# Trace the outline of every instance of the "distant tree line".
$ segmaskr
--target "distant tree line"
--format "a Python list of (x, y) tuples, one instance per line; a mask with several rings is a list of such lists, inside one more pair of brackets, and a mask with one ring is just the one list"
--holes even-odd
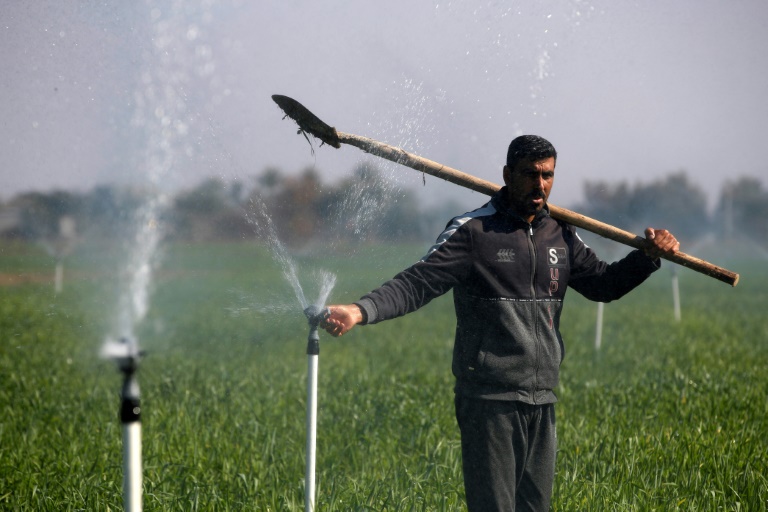
[[(289, 245), (302, 245), (317, 236), (327, 236), (330, 232), (334, 237), (375, 241), (418, 239), (422, 234), (425, 218), (432, 218), (437, 212), (421, 212), (412, 193), (400, 190), (386, 180), (378, 169), (369, 165), (361, 165), (347, 178), (336, 184), (322, 183), (317, 171), (309, 168), (295, 177), (272, 167), (246, 181), (229, 182), (216, 178), (209, 178), (189, 189), (176, 192), (160, 213), (166, 236), (173, 240), (204, 241), (250, 239), (266, 236), (263, 226), (269, 222), (282, 242)], [(0, 205), (0, 237), (33, 240), (55, 239), (60, 235), (62, 218), (72, 219), (79, 233), (86, 236), (109, 238), (130, 233), (139, 210), (154, 192), (139, 187), (115, 186), (97, 186), (87, 193), (63, 191), (23, 193)]]
[(757, 178), (743, 177), (724, 183), (713, 211), (708, 212), (706, 195), (700, 185), (689, 180), (685, 172), (679, 171), (655, 181), (630, 185), (625, 182), (612, 183), (606, 182), (586, 182), (584, 186), (586, 201), (576, 208), (582, 213), (633, 232), (639, 232), (647, 226), (665, 227), (674, 232), (679, 239), (689, 243), (706, 235), (715, 235), (728, 237), (747, 236), (764, 246), (768, 243), (768, 192)]
[[(264, 224), (269, 224), (281, 241), (290, 246), (299, 246), (318, 237), (332, 236), (349, 240), (386, 241), (423, 240), (434, 236), (451, 216), (462, 213), (462, 208), (452, 201), (422, 209), (411, 192), (397, 189), (373, 165), (361, 165), (347, 178), (335, 184), (322, 183), (318, 171), (309, 168), (298, 175), (290, 175), (272, 167), (244, 182), (210, 178), (190, 189), (177, 192), (161, 213), (167, 236), (176, 240), (201, 241), (250, 239), (268, 236)], [(708, 212), (706, 196), (700, 186), (690, 181), (684, 172), (676, 172), (656, 181), (631, 185), (625, 182), (586, 182), (585, 187), (586, 202), (573, 208), (584, 214), (634, 232), (648, 226), (668, 227), (682, 240), (689, 242), (708, 234), (730, 235), (744, 233), (763, 246), (768, 245), (768, 192), (757, 178), (744, 177), (725, 183), (713, 212)], [(71, 219), (79, 234), (105, 238), (118, 236), (130, 229), (149, 192), (133, 187), (99, 186), (86, 193), (61, 191), (23, 193), (0, 205), (0, 237), (36, 240), (54, 239), (62, 232), (62, 218)]]

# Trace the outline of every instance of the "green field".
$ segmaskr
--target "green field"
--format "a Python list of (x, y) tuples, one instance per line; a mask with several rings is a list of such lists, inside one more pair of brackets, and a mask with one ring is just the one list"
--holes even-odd
[[(619, 302), (606, 305), (602, 350), (594, 350), (596, 305), (570, 292), (562, 322), (567, 351), (557, 394), (559, 451), (553, 510), (759, 511), (768, 509), (768, 306), (766, 261), (731, 258), (714, 261), (742, 274), (736, 289), (687, 270), (680, 271), (682, 322), (674, 321), (669, 268), (660, 270), (640, 289)], [(145, 510), (303, 510), (307, 326), (291, 289), (266, 250), (249, 244), (168, 246), (148, 317), (139, 330), (140, 343), (149, 352), (141, 367)], [(55, 296), (52, 281), (53, 261), (34, 247), (4, 243), (0, 248), (0, 273), (10, 277), (0, 291), (0, 510), (121, 510), (121, 426), (117, 417), (121, 376), (113, 363), (98, 359), (99, 346), (108, 334), (115, 309), (119, 268), (116, 255), (82, 249), (65, 261), (65, 287)], [(341, 340), (321, 336), (319, 389), (317, 509), (324, 511), (463, 510), (459, 439), (453, 413), (450, 365), (453, 323), (451, 297), (443, 297), (412, 316), (355, 330)], [(425, 247), (368, 246), (317, 257), (297, 257), (308, 296), (314, 298), (312, 269), (325, 268), (339, 275), (332, 302), (352, 301), (422, 255)]]

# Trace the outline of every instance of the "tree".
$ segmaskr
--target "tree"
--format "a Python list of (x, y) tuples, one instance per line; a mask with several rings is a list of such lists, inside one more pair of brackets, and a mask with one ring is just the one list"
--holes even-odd
[(83, 228), (100, 237), (113, 237), (125, 233), (131, 227), (137, 211), (143, 203), (143, 194), (140, 190), (111, 185), (107, 186), (102, 185), (94, 188), (84, 199), (83, 215), (80, 221)]
[(82, 211), (83, 201), (82, 197), (63, 191), (55, 191), (51, 193), (30, 192), (21, 195), (11, 200), (11, 205), (19, 209), (21, 213), (20, 234), (23, 238), (34, 239), (52, 238), (58, 235), (60, 219), (64, 216), (69, 216), (73, 218), (79, 218)]
[(317, 232), (326, 214), (319, 207), (320, 201), (323, 191), (317, 172), (313, 168), (308, 168), (298, 177), (286, 177), (281, 180), (278, 185), (273, 185), (274, 193), (265, 199), (270, 215), (282, 240), (293, 245), (301, 245), (311, 239)]
[(172, 227), (169, 233), (171, 237), (198, 241), (217, 239), (236, 239), (242, 237), (248, 230), (246, 222), (238, 201), (240, 190), (233, 184), (229, 185), (217, 178), (211, 178), (204, 181), (194, 188), (177, 194), (170, 215), (170, 223)]
[(715, 213), (718, 227), (727, 238), (731, 238), (743, 234), (764, 246), (768, 245), (768, 192), (764, 189), (760, 180), (753, 177), (742, 177), (732, 181), (726, 182), (722, 189)]
[(588, 203), (581, 208), (585, 214), (630, 231), (634, 231), (648, 227), (664, 227), (675, 233), (678, 238), (689, 242), (698, 238), (713, 228), (707, 211), (706, 196), (700, 187), (689, 181), (684, 170), (647, 184), (638, 184), (632, 189), (626, 183), (612, 184), (601, 182), (587, 182), (584, 187)]

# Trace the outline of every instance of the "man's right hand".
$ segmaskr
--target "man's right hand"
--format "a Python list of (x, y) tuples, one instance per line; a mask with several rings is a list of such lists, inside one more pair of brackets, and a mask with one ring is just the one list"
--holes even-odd
[(327, 307), (329, 313), (320, 324), (320, 327), (324, 329), (330, 334), (335, 337), (341, 336), (347, 332), (359, 323), (363, 322), (363, 316), (362, 312), (358, 306), (353, 303), (348, 305), (333, 305)]

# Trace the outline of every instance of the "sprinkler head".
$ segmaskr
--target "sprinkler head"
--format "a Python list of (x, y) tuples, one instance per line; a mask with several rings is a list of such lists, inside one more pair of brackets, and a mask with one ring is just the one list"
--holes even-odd
[(120, 371), (127, 374), (133, 373), (137, 370), (140, 359), (145, 355), (145, 351), (138, 349), (138, 344), (136, 340), (128, 337), (121, 337), (118, 342), (112, 339), (107, 340), (101, 350), (101, 356), (106, 359), (111, 359), (116, 363)]
[(318, 329), (320, 322), (326, 318), (330, 313), (328, 309), (315, 305), (311, 305), (304, 310), (304, 314), (308, 319), (310, 327), (308, 339), (307, 352), (308, 355), (319, 355), (319, 336)]
[(304, 313), (308, 320), (311, 327), (313, 328), (317, 328), (321, 321), (326, 318), (329, 314), (329, 310), (316, 305), (311, 305), (305, 309)]
[(131, 373), (137, 370), (140, 359), (145, 355), (144, 351), (138, 349), (138, 345), (136, 340), (130, 340), (127, 338), (121, 338), (120, 342), (126, 346), (126, 353), (121, 357), (117, 357), (116, 360), (118, 367), (123, 373)]

